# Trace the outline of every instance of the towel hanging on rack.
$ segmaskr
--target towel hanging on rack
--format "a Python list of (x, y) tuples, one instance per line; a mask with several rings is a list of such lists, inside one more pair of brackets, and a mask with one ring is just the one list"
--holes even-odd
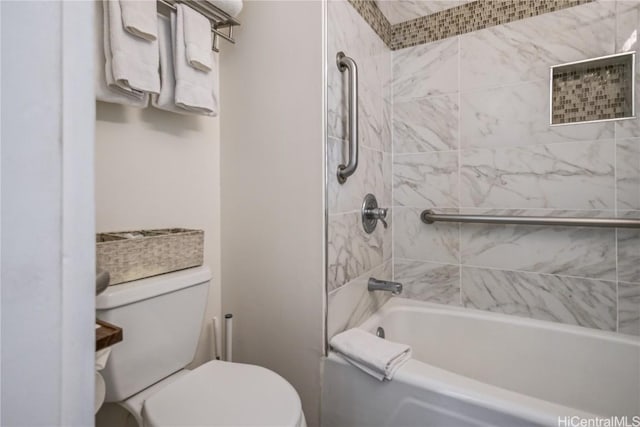
[(184, 39), (186, 56), (187, 61), (189, 65), (198, 70), (205, 72), (211, 71), (212, 67), (211, 48), (213, 43), (213, 39), (211, 31), (211, 25), (208, 19), (196, 11), (183, 5), (179, 5), (178, 10), (178, 18), (183, 20)]
[(157, 39), (157, 23), (156, 19), (157, 11), (157, 5), (155, 1), (143, 0), (145, 1), (135, 0), (119, 0), (122, 13), (122, 20), (123, 26), (130, 34), (148, 41), (153, 41)]
[[(127, 91), (140, 91), (152, 93), (158, 93), (160, 89), (160, 82), (158, 70), (159, 56), (157, 40), (148, 41), (132, 35), (125, 30), (122, 21), (122, 13), (119, 0), (105, 1), (104, 6), (107, 12), (105, 16), (105, 27), (108, 32), (109, 52), (105, 42), (105, 55), (111, 59), (111, 70), (114, 83)], [(108, 84), (110, 77), (107, 69)], [(105, 41), (107, 36), (105, 33)]]
[(94, 45), (94, 54), (95, 64), (94, 66), (96, 99), (101, 101), (126, 105), (142, 108), (146, 107), (148, 102), (148, 96), (144, 92), (127, 89), (121, 87), (116, 84), (111, 71), (111, 60), (108, 28), (105, 24), (105, 20), (108, 20), (108, 15), (101, 0), (94, 1), (95, 26)]
[(215, 93), (216, 87), (217, 58), (213, 52), (208, 51), (211, 57), (212, 65), (212, 71), (206, 72), (195, 69), (189, 65), (186, 59), (186, 53), (184, 33), (184, 22), (181, 18), (180, 7), (186, 7), (178, 3), (178, 15), (171, 13), (171, 30), (173, 38), (173, 47), (175, 82), (175, 104), (180, 107), (195, 113), (211, 116), (216, 116), (218, 112), (218, 103), (217, 94)]

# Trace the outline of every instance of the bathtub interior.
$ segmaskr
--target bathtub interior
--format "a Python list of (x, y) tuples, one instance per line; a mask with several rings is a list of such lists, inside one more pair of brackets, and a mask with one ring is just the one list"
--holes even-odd
[(496, 314), (394, 298), (361, 326), (373, 332), (379, 325), (384, 328), (387, 339), (412, 345), (414, 359), (459, 375), (514, 392), (599, 415), (640, 415), (640, 340), (583, 328)]
[[(555, 425), (557, 411), (544, 407), (535, 414), (525, 414), (521, 407), (504, 407), (487, 405), (477, 399), (465, 397), (460, 393), (437, 385), (441, 378), (429, 385), (420, 384), (419, 377), (438, 377), (438, 368), (432, 370), (426, 365), (411, 359), (407, 364), (404, 373), (394, 380), (382, 382), (356, 369), (334, 353), (330, 353), (324, 361), (324, 382), (322, 390), (322, 425), (329, 427), (341, 426), (394, 427), (405, 426), (480, 427), (498, 426), (511, 427), (522, 427), (548, 425)], [(408, 380), (410, 376), (414, 376), (415, 382)], [(486, 394), (491, 395), (490, 389)]]

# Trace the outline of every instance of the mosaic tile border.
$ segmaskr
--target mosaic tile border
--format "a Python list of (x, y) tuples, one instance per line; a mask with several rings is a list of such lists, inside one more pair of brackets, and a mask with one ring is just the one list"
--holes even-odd
[(347, 0), (392, 51), (431, 42), (503, 24), (592, 2), (593, 0), (479, 0), (448, 9), (426, 16), (397, 24), (392, 26), (377, 5), (374, 0)]
[(391, 45), (392, 26), (373, 0), (348, 0), (348, 1), (376, 33), (389, 48)]

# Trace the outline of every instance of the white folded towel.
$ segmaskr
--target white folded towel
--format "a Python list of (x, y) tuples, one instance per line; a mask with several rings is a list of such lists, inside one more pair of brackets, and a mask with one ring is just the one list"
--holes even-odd
[[(206, 72), (195, 69), (187, 64), (184, 39), (183, 22), (181, 19), (177, 19), (176, 15), (171, 13), (171, 21), (174, 51), (175, 95), (175, 104), (180, 107), (199, 114), (211, 116), (216, 116), (218, 112), (218, 100), (215, 92), (216, 88), (217, 58), (213, 51), (210, 51), (212, 66), (212, 71)], [(178, 8), (187, 7), (177, 3)]]
[(385, 340), (358, 328), (353, 328), (334, 336), (330, 341), (330, 346), (350, 363), (381, 381), (384, 380), (391, 380), (396, 371), (408, 360), (411, 358), (411, 347), (406, 345)]
[(148, 41), (152, 41), (157, 39), (157, 4), (156, 0), (120, 0), (120, 4), (122, 15), (122, 21), (124, 29), (135, 36), (142, 38)]
[(123, 25), (120, 4), (119, 0), (109, 0), (104, 2), (108, 12), (108, 20), (105, 18), (105, 25), (108, 29), (110, 47), (111, 69), (115, 83), (126, 90), (135, 90), (159, 94), (160, 82), (158, 70), (159, 56), (157, 40), (148, 41), (132, 35), (125, 30)]
[(210, 21), (205, 17), (196, 11), (189, 7), (179, 5), (177, 9), (178, 19), (182, 19), (183, 23), (184, 37), (187, 61), (193, 67), (202, 71), (211, 71), (212, 67), (212, 57), (211, 53), (213, 40)]
[(243, 5), (243, 0), (208, 0), (208, 2), (217, 7), (231, 16), (235, 17), (241, 12)]
[(175, 87), (174, 64), (172, 41), (171, 26), (170, 20), (162, 16), (158, 16), (158, 38), (160, 62), (161, 89), (159, 95), (152, 95), (152, 105), (156, 108), (167, 111), (183, 114), (193, 114), (193, 112), (183, 109), (175, 104)]
[[(127, 105), (142, 108), (146, 107), (148, 102), (148, 97), (144, 92), (138, 91), (126, 90), (115, 84), (111, 71), (110, 50), (108, 30), (103, 21), (107, 16), (103, 7), (102, 1), (98, 0), (94, 4), (95, 24), (96, 22), (94, 40), (95, 45), (94, 54), (95, 91), (97, 100), (112, 103)], [(109, 74), (111, 84), (106, 83), (108, 82), (107, 74)], [(104, 52), (109, 52), (107, 57)]]

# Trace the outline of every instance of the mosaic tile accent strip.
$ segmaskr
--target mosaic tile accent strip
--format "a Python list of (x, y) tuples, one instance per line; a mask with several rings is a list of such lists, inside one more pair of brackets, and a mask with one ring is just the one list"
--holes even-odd
[(374, 0), (347, 0), (352, 5), (391, 50), (397, 50), (491, 27), (591, 2), (595, 0), (478, 0), (415, 19), (397, 24), (392, 26), (377, 5)]
[(552, 124), (562, 124), (633, 117), (632, 105), (633, 89), (632, 66), (630, 60), (634, 59), (630, 54), (616, 63), (600, 63), (596, 61), (583, 68), (562, 68), (554, 71), (552, 89)]
[(390, 47), (391, 45), (391, 36), (392, 32), (391, 25), (388, 20), (373, 0), (347, 0), (364, 19), (385, 44)]
[(426, 43), (515, 21), (591, 2), (592, 0), (539, 0), (535, 1), (525, 0), (479, 0), (392, 26), (392, 32), (390, 48), (395, 50)]

